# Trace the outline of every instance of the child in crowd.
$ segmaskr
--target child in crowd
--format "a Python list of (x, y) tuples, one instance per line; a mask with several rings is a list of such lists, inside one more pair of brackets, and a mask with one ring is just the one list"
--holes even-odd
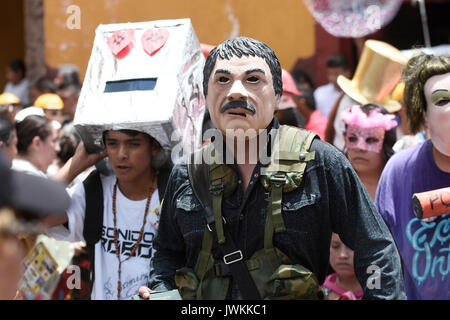
[(335, 271), (336, 272), (327, 276), (322, 287), (329, 300), (360, 300), (363, 295), (363, 291), (355, 275), (353, 261), (354, 252), (346, 246), (341, 240), (338, 234), (334, 233), (333, 232), (330, 249), (330, 264)]
[[(99, 232), (98, 236), (100, 240), (87, 251), (93, 250), (91, 262), (92, 281), (90, 282), (87, 297), (98, 300), (129, 299), (138, 292), (139, 286), (146, 285), (154, 252), (152, 244), (156, 232), (159, 219), (159, 206), (165, 189), (165, 185), (170, 167), (166, 172), (155, 156), (162, 150), (157, 140), (145, 132), (124, 129), (122, 130), (107, 130), (103, 132), (103, 141), (106, 153), (88, 155), (81, 142), (74, 154), (57, 174), (57, 179), (70, 181), (101, 158), (107, 155), (114, 173), (110, 175), (99, 174), (97, 178), (101, 184), (100, 195), (97, 200), (102, 202), (103, 206), (99, 213)], [(56, 221), (49, 221), (48, 226), (57, 226), (57, 229), (48, 228), (47, 233), (56, 239), (74, 241), (88, 241), (87, 236), (91, 236), (84, 226), (96, 221), (91, 218), (87, 205), (86, 197), (91, 195), (85, 188), (91, 189), (96, 172), (92, 173), (83, 183), (79, 183), (70, 188), (71, 204), (65, 215)], [(58, 225), (68, 223), (68, 229), (61, 231)], [(90, 223), (84, 223), (87, 218)]]
[(347, 151), (347, 157), (374, 201), (379, 179), (387, 161), (394, 153), (392, 148), (396, 140), (396, 135), (395, 128), (398, 123), (394, 120), (395, 116), (388, 114), (384, 108), (376, 104), (366, 104), (362, 106), (355, 105), (350, 109), (344, 110), (341, 117), (345, 125), (345, 130), (344, 134), (345, 142), (345, 147)]

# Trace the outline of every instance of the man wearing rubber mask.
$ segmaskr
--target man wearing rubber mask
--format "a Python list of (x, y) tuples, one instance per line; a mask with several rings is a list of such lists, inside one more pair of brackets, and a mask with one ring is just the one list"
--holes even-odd
[[(449, 214), (422, 220), (415, 217), (412, 207), (412, 197), (414, 193), (419, 193), (450, 187), (450, 57), (421, 54), (409, 59), (403, 74), (405, 82), (404, 100), (412, 134), (417, 133), (424, 124), (429, 130), (431, 138), (394, 155), (387, 164), (384, 170), (377, 190), (376, 203), (380, 213), (394, 236), (404, 263), (403, 266), (407, 299), (450, 299), (450, 276), (448, 268), (449, 259), (448, 250), (450, 241), (448, 236)], [(430, 201), (442, 201), (439, 199), (430, 199)]]
[[(323, 296), (318, 284), (323, 282), (327, 273), (331, 232), (337, 232), (345, 244), (355, 251), (355, 272), (362, 287), (365, 299), (404, 299), (399, 256), (392, 238), (366, 191), (346, 158), (335, 148), (323, 142), (314, 134), (305, 130), (279, 125), (273, 114), (282, 94), (281, 67), (273, 50), (260, 41), (244, 37), (224, 41), (210, 52), (204, 68), (204, 91), (211, 118), (218, 131), (213, 142), (191, 156), (188, 163), (175, 166), (170, 177), (162, 208), (159, 230), (154, 242), (155, 253), (149, 287), (140, 289), (140, 297), (149, 298), (151, 292), (177, 289), (184, 299), (319, 299)], [(233, 142), (238, 130), (262, 136), (266, 130), (272, 132), (258, 149), (257, 158), (257, 162), (252, 163), (249, 145), (254, 136), (248, 133), (245, 138), (244, 163), (240, 162)], [(204, 158), (205, 154), (216, 154), (211, 164)], [(219, 161), (231, 155), (233, 162)], [(262, 163), (263, 155), (267, 155), (267, 163)]]

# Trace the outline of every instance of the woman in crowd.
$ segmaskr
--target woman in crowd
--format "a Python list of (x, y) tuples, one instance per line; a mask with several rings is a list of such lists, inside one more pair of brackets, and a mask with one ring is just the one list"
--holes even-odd
[(23, 171), (36, 175), (46, 177), (47, 170), (51, 163), (56, 159), (59, 148), (57, 131), (45, 117), (34, 115), (28, 116), (16, 125), (18, 144), (17, 143), (18, 154), (17, 158), (13, 160), (12, 169)]
[(376, 104), (366, 104), (362, 106), (355, 105), (351, 108), (345, 110), (341, 116), (346, 128), (344, 134), (347, 157), (372, 198), (374, 200), (379, 179), (386, 163), (394, 152), (392, 148), (396, 140), (395, 128), (398, 123), (394, 120), (395, 116), (388, 114), (386, 110), (381, 106)]

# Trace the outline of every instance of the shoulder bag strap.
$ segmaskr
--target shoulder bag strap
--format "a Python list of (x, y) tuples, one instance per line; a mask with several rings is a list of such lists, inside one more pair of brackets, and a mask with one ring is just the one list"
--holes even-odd
[(104, 204), (103, 203), (103, 190), (99, 172), (95, 169), (83, 182), (85, 193), (86, 208), (83, 231), (83, 235), (86, 242), (86, 246), (89, 260), (90, 261), (89, 294), (90, 299), (93, 287), (95, 279), (95, 245), (100, 239), (102, 233)]

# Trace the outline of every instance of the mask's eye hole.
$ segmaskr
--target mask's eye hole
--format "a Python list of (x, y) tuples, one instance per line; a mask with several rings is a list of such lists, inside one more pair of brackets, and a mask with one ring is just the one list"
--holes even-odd
[(366, 143), (371, 144), (375, 144), (379, 142), (379, 139), (372, 137), (370, 137), (366, 139)]
[(349, 142), (353, 142), (351, 143), (356, 142), (357, 142), (357, 137), (353, 136), (349, 136), (348, 138)]
[(435, 104), (435, 105), (440, 106), (444, 106), (450, 102), (450, 98), (442, 98), (438, 100)]
[(229, 78), (225, 77), (226, 76), (222, 76), (218, 78), (218, 82), (224, 84), (224, 83), (228, 83), (229, 82)]
[(251, 83), (257, 83), (259, 80), (259, 78), (255, 76), (249, 76), (251, 77), (247, 78), (247, 81)]

